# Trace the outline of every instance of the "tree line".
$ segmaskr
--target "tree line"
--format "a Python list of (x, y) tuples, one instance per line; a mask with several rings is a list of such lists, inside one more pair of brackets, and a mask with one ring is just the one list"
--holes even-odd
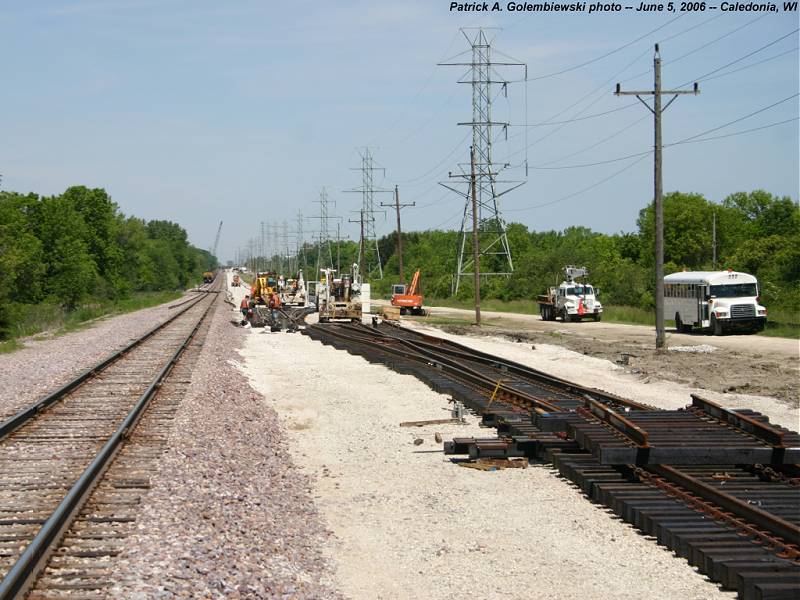
[[(763, 303), (795, 313), (800, 312), (800, 208), (788, 197), (778, 197), (761, 190), (731, 194), (720, 202), (709, 201), (702, 194), (674, 192), (664, 196), (665, 248), (665, 274), (685, 270), (720, 270), (729, 268), (758, 276)], [(523, 224), (509, 223), (507, 232), (514, 260), (514, 273), (508, 277), (489, 277), (482, 280), (482, 297), (506, 300), (533, 299), (561, 280), (564, 265), (588, 266), (591, 281), (602, 290), (602, 298), (605, 303), (651, 309), (654, 305), (654, 212), (650, 205), (640, 211), (635, 232), (603, 234), (586, 227), (569, 227), (561, 231), (531, 231)], [(423, 290), (428, 297), (449, 298), (455, 268), (458, 231), (429, 231), (403, 233), (405, 276), (409, 281), (414, 270), (421, 269)], [(371, 280), (374, 295), (385, 295), (398, 280), (397, 235), (392, 233), (377, 240), (385, 279), (377, 280), (373, 269)], [(357, 258), (358, 245), (347, 241), (340, 247), (343, 270)], [(473, 294), (471, 277), (462, 278), (458, 298), (467, 300)], [(304, 256), (313, 271), (318, 245), (306, 245)], [(491, 263), (492, 257), (483, 257), (482, 270), (502, 267)], [(468, 236), (467, 247), (471, 252), (471, 240)]]
[(0, 338), (6, 335), (20, 306), (42, 303), (56, 303), (70, 310), (86, 299), (110, 300), (128, 297), (135, 292), (181, 289), (198, 280), (202, 272), (218, 262), (210, 254), (189, 244), (186, 231), (176, 223), (160, 220), (149, 221), (124, 215), (104, 190), (75, 186), (56, 196), (0, 192)]

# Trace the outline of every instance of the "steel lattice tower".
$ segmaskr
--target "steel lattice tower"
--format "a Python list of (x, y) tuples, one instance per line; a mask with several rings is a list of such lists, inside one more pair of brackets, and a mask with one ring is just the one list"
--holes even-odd
[[(512, 255), (506, 232), (506, 225), (500, 211), (498, 198), (525, 183), (499, 180), (498, 175), (507, 165), (492, 163), (492, 147), (499, 127), (507, 135), (508, 122), (492, 121), (492, 92), (499, 86), (499, 92), (506, 93), (508, 81), (497, 71), (500, 67), (526, 67), (525, 62), (493, 61), (491, 43), (486, 34), (487, 28), (461, 28), (462, 33), (472, 48), (458, 56), (471, 52), (471, 62), (446, 62), (439, 65), (468, 67), (467, 71), (458, 82), (472, 85), (472, 121), (457, 124), (472, 127), (472, 146), (475, 152), (475, 184), (480, 257), (483, 267), (480, 275), (510, 275), (513, 271)], [(461, 276), (472, 275), (473, 266), (471, 233), (473, 220), (470, 194), (471, 164), (459, 164), (460, 174), (450, 174), (451, 178), (460, 178), (466, 185), (466, 190), (454, 187), (448, 183), (441, 184), (464, 197), (465, 203), (458, 242), (456, 268), (452, 288), (453, 295), (458, 292)]]
[[(319, 196), (320, 212), (319, 216), (311, 218), (319, 218), (320, 224), (317, 253), (316, 272), (314, 276), (315, 279), (319, 277), (320, 268), (333, 268), (334, 266), (332, 255), (329, 224), (331, 216), (329, 213), (329, 204), (331, 201), (328, 196), (327, 190), (324, 186), (320, 192)], [(327, 246), (328, 259), (324, 264), (322, 261), (323, 247)]]
[(363, 255), (361, 246), (363, 245), (363, 254), (366, 263), (364, 271), (370, 275), (377, 266), (379, 280), (383, 278), (382, 266), (375, 226), (375, 212), (383, 212), (375, 209), (375, 193), (389, 193), (393, 190), (378, 189), (374, 188), (374, 171), (385, 171), (384, 167), (376, 167), (370, 149), (366, 146), (360, 154), (361, 158), (361, 167), (354, 169), (362, 171), (362, 187), (346, 191), (360, 193), (362, 197), (362, 206), (359, 212), (362, 214), (364, 235), (360, 241), (359, 256)]

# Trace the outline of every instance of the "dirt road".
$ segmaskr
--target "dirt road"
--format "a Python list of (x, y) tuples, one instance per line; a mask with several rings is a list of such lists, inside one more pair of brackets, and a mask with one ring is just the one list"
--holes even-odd
[(708, 336), (701, 333), (683, 334), (667, 329), (667, 352), (656, 352), (654, 348), (654, 327), (603, 322), (566, 323), (542, 321), (538, 315), (482, 311), (483, 326), (479, 333), (474, 326), (437, 323), (437, 318), (473, 319), (474, 311), (444, 307), (431, 307), (428, 317), (414, 319), (459, 334), (504, 336), (513, 340), (557, 344), (586, 355), (607, 359), (619, 364), (644, 380), (655, 377), (689, 385), (695, 388), (773, 397), (791, 406), (796, 406), (800, 400), (800, 342), (794, 339), (747, 335)]

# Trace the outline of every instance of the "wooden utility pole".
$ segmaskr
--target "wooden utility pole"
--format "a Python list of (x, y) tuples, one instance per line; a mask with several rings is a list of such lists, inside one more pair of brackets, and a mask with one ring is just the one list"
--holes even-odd
[(716, 252), (717, 248), (716, 235), (716, 208), (712, 206), (712, 269), (716, 270)]
[(400, 211), (403, 208), (411, 206), (415, 206), (415, 202), (400, 204), (399, 199), (399, 192), (397, 184), (394, 191), (395, 198), (393, 203), (381, 203), (381, 206), (388, 207), (394, 207), (396, 211), (397, 227), (397, 244), (398, 266), (400, 283), (405, 284), (404, 274), (403, 253), (402, 237)]
[[(634, 95), (654, 114), (654, 202), (655, 224), (655, 263), (656, 291), (655, 297), (656, 349), (662, 349), (665, 344), (665, 333), (663, 309), (664, 305), (664, 238), (663, 205), (662, 199), (663, 191), (662, 152), (663, 148), (662, 139), (662, 113), (679, 95), (690, 94), (696, 95), (700, 92), (696, 81), (693, 86), (693, 90), (662, 90), (661, 83), (661, 61), (659, 49), (659, 45), (655, 43), (654, 66), (654, 89), (645, 91), (621, 91), (621, 83), (616, 85), (615, 95)], [(650, 95), (654, 98), (653, 107), (647, 104), (641, 97)], [(662, 109), (662, 96), (665, 94), (673, 96)]]
[(472, 231), (473, 245), (474, 284), (475, 318), (476, 322), (476, 326), (480, 327), (481, 323), (480, 302), (480, 257), (478, 227), (477, 201), (476, 188), (475, 157), (475, 151), (473, 146), (470, 149), (471, 173), (471, 192), (473, 232)]

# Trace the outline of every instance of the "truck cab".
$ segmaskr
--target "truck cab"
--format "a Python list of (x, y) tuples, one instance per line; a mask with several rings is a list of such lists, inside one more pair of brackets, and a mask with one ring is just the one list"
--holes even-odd
[(566, 266), (564, 270), (566, 279), (557, 287), (550, 287), (547, 294), (541, 295), (538, 298), (542, 320), (556, 320), (559, 316), (563, 322), (578, 321), (589, 318), (599, 322), (603, 311), (602, 305), (598, 298), (599, 290), (588, 283), (576, 281), (577, 278), (584, 278), (588, 276), (588, 270), (584, 267)]
[(562, 282), (557, 290), (556, 304), (558, 308), (558, 314), (564, 322), (586, 318), (590, 318), (596, 321), (601, 319), (603, 308), (597, 297), (597, 292), (591, 284), (578, 283), (579, 282)]

